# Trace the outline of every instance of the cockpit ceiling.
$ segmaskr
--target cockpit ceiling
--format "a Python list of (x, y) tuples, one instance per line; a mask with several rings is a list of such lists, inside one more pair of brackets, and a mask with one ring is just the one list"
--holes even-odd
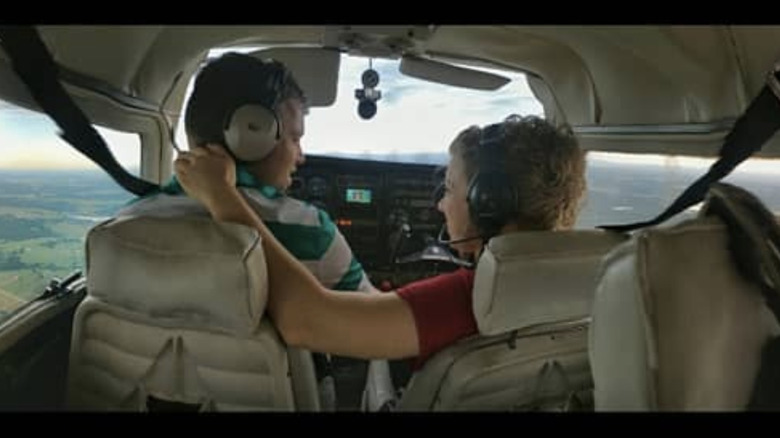
[(610, 128), (629, 126), (642, 136), (654, 132), (653, 127), (688, 125), (721, 127), (739, 116), (764, 83), (765, 75), (780, 58), (780, 26), (437, 26), (433, 27), (255, 26), (41, 26), (41, 33), (59, 63), (69, 69), (97, 79), (124, 93), (156, 105), (162, 101), (178, 74), (192, 72), (209, 49), (220, 46), (258, 44), (266, 45), (287, 44), (336, 47), (360, 55), (397, 57), (404, 53), (481, 65), (490, 64), (527, 72), (534, 76), (532, 88), (545, 106), (548, 116), (583, 129), (584, 135), (609, 135)]

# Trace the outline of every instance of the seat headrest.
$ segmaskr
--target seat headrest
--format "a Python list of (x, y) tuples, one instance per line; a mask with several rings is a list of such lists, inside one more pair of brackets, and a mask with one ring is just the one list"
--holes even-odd
[(493, 335), (536, 325), (589, 317), (602, 256), (628, 237), (621, 234), (597, 230), (569, 231), (522, 232), (498, 236), (490, 240), (479, 260), (475, 275), (473, 309), (480, 333), (484, 335)]
[(190, 217), (157, 218), (153, 217), (123, 217), (102, 223), (91, 229), (87, 237), (87, 285), (89, 294), (110, 304), (154, 318), (161, 324), (184, 328), (213, 328), (240, 334), (251, 334), (258, 326), (267, 302), (267, 271), (259, 234), (251, 228), (236, 224), (214, 222), (210, 218)]
[(779, 332), (780, 328), (764, 302), (757, 285), (747, 280), (738, 270), (730, 250), (731, 239), (724, 224), (716, 217), (707, 217), (685, 221), (670, 227), (650, 228), (636, 232), (631, 240), (616, 249), (606, 257), (596, 291), (590, 335), (589, 353), (595, 388), (594, 399), (597, 410), (723, 411), (740, 410), (747, 405), (761, 360), (761, 353), (765, 340)]

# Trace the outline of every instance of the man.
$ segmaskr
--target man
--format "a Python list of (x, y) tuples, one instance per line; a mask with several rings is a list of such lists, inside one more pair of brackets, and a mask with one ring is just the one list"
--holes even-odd
[[(292, 175), (304, 161), (300, 143), (304, 133), (305, 98), (302, 90), (285, 66), (277, 62), (265, 62), (247, 55), (228, 53), (208, 63), (199, 73), (185, 110), (185, 129), (191, 151), (209, 142), (225, 145), (225, 124), (231, 113), (243, 105), (262, 102), (269, 103), (279, 122), (279, 139), (267, 155), (258, 161), (244, 161), (234, 155), (238, 166), (238, 185), (252, 206), (269, 225), (282, 244), (310, 270), (325, 286), (348, 290), (366, 290), (369, 281), (345, 240), (326, 213), (301, 201), (285, 196), (285, 192), (292, 183)], [(159, 193), (132, 203), (119, 213), (139, 215), (208, 214), (199, 204), (184, 195), (175, 177)], [(270, 84), (269, 79), (277, 75), (281, 76), (280, 84)]]
[[(185, 110), (185, 127), (190, 152), (209, 143), (222, 145), (236, 162), (237, 178), (236, 185), (251, 206), (266, 222), (276, 237), (318, 280), (323, 286), (340, 290), (370, 290), (371, 286), (361, 265), (355, 258), (345, 239), (327, 214), (315, 207), (285, 195), (292, 182), (292, 175), (305, 160), (300, 146), (304, 131), (304, 117), (307, 111), (304, 93), (288, 69), (279, 62), (264, 62), (248, 55), (227, 53), (207, 64), (198, 74)], [(159, 193), (135, 201), (122, 210), (119, 215), (173, 216), (187, 214), (208, 215), (208, 211), (195, 200), (186, 196), (174, 177)], [(246, 150), (247, 145), (237, 145), (235, 137), (229, 142), (231, 126), (248, 105), (250, 111), (269, 112), (274, 136), (266, 151)], [(315, 355), (319, 380), (328, 377), (326, 361), (320, 356)], [(322, 399), (325, 408), (332, 408), (335, 401)]]

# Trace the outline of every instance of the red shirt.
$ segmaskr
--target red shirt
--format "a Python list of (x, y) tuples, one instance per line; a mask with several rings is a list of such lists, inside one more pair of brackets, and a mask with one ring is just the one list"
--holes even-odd
[(461, 338), (477, 333), (477, 327), (472, 308), (472, 294), (474, 275), (474, 271), (462, 268), (453, 272), (411, 283), (397, 290), (398, 295), (407, 302), (412, 311), (416, 326), (419, 343), (419, 355), (414, 365), (414, 369), (419, 369), (430, 356)]

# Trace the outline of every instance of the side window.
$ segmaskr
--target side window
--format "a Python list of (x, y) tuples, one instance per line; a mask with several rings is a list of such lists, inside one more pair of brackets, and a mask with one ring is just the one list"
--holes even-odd
[[(601, 225), (623, 224), (652, 219), (660, 213), (693, 182), (708, 171), (715, 159), (695, 158), (690, 157), (589, 152), (587, 176), (588, 192), (576, 228), (590, 228)], [(780, 159), (767, 159), (751, 158), (742, 164), (723, 181), (741, 186), (758, 196), (770, 210), (780, 214)], [(700, 208), (700, 204), (690, 208), (668, 222), (672, 223), (696, 216)]]
[[(59, 128), (44, 114), (34, 112), (0, 100), (0, 204), (0, 320), (21, 306), (40, 295), (50, 280), (55, 277), (63, 278), (73, 271), (84, 267), (84, 238), (89, 228), (114, 214), (117, 209), (133, 197), (116, 183), (96, 165), (58, 136)], [(141, 144), (139, 135), (96, 127), (108, 144), (117, 160), (131, 172), (139, 174)]]

